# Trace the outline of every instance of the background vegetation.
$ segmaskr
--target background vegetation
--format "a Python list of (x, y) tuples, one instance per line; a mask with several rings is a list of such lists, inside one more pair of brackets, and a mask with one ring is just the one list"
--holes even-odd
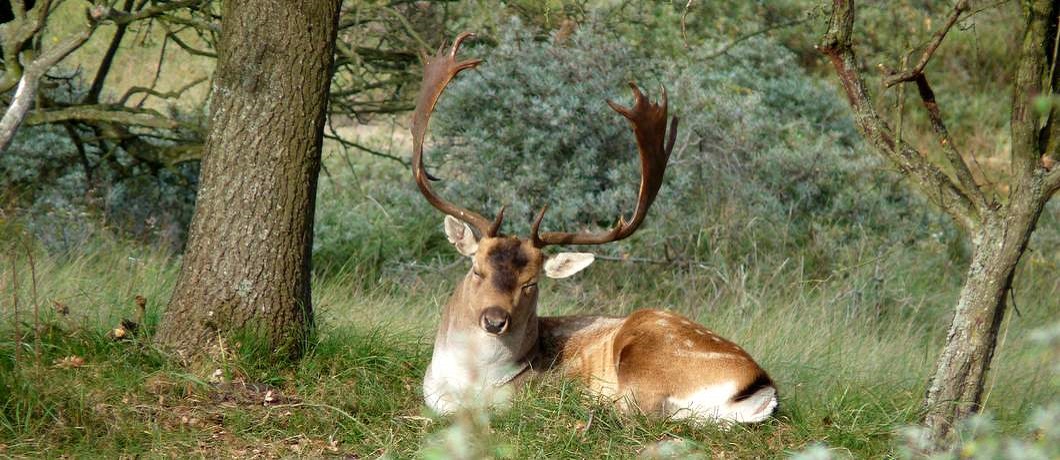
[[(0, 161), (3, 326), (0, 330), (0, 455), (307, 456), (327, 455), (457, 457), (688, 456), (761, 457), (793, 454), (868, 457), (913, 455), (921, 395), (942, 341), (968, 256), (949, 220), (932, 210), (861, 144), (847, 118), (847, 111), (812, 45), (822, 29), (822, 12), (813, 1), (780, 2), (509, 2), (501, 9), (488, 2), (421, 4), (358, 2), (345, 8), (389, 26), (386, 43), (352, 29), (341, 42), (395, 53), (421, 40), (433, 46), (462, 28), (479, 30), (482, 38), (464, 52), (487, 62), (455, 83), (439, 107), (428, 164), (443, 180), (444, 193), (487, 213), (509, 204), (508, 232), (525, 233), (531, 210), (549, 202), (552, 229), (607, 224), (631, 202), (636, 168), (629, 130), (602, 100), (629, 101), (625, 81), (634, 78), (650, 91), (664, 84), (683, 125), (663, 192), (642, 231), (626, 242), (599, 249), (603, 259), (576, 279), (542, 285), (542, 314), (624, 314), (642, 307), (668, 307), (707, 325), (750, 351), (781, 385), (781, 411), (775, 421), (726, 431), (615, 413), (570, 382), (544, 378), (514, 398), (510, 410), (431, 419), (421, 404), (419, 389), (440, 307), (466, 265), (443, 239), (439, 214), (424, 202), (408, 178), (407, 99), (415, 88), (415, 65), (394, 71), (383, 91), (351, 76), (385, 74), (351, 57), (349, 84), (333, 86), (333, 100), (365, 101), (333, 117), (318, 203), (314, 256), (318, 335), (306, 358), (290, 366), (266, 365), (252, 340), (234, 344), (240, 352), (203, 371), (178, 368), (152, 348), (148, 339), (175, 280), (184, 232), (193, 204), (197, 165), (186, 161), (155, 169), (122, 150), (89, 150), (90, 181), (71, 136), (57, 126), (26, 126)], [(964, 454), (988, 458), (1023, 451), (1055, 457), (1060, 446), (1056, 325), (1060, 308), (1060, 209), (1054, 204), (1046, 213), (1017, 274), (1014, 300), (1018, 313), (1007, 317), (986, 404), (990, 416), (967, 428)], [(949, 127), (981, 160), (975, 173), (986, 182), (1000, 177), (1008, 149), (1006, 99), (1018, 4), (1004, 1), (954, 29), (932, 66), (953, 77), (935, 84), (950, 111)], [(866, 63), (897, 63), (901, 51), (926, 40), (948, 5), (867, 3), (859, 17)], [(123, 45), (114, 99), (158, 56), (158, 30), (146, 27)], [(53, 73), (67, 78), (50, 90), (56, 99), (85, 90), (83, 77), (104, 48), (88, 46)], [(202, 115), (206, 90), (163, 108), (190, 121)], [(175, 53), (167, 61), (188, 75), (209, 75), (211, 63)], [(910, 109), (906, 137), (933, 143), (924, 117)], [(170, 69), (166, 84), (176, 89), (188, 82)]]

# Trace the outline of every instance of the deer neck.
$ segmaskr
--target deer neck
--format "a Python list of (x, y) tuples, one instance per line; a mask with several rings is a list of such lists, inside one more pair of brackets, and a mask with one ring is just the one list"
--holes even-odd
[(539, 320), (536, 314), (536, 304), (527, 320), (512, 325), (506, 334), (499, 336), (488, 334), (479, 326), (477, 312), (471, 311), (466, 284), (466, 280), (462, 280), (443, 311), (440, 327), (436, 335), (432, 357), (424, 382), (424, 391), (430, 406), (440, 412), (449, 412), (458, 401), (464, 399), (469, 395), (505, 385), (527, 374), (538, 351)]

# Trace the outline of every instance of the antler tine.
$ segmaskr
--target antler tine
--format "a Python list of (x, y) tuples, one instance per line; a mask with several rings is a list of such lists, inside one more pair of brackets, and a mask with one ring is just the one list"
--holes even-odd
[(506, 207), (502, 205), (495, 219), (492, 223), (487, 231), (486, 236), (493, 237), (497, 236), (501, 227)]
[(560, 244), (587, 245), (592, 244), (603, 244), (623, 239), (633, 234), (642, 223), (661, 186), (668, 160), (676, 140), (678, 117), (674, 116), (669, 125), (669, 134), (667, 127), (667, 92), (662, 88), (661, 104), (652, 103), (634, 82), (629, 82), (635, 101), (630, 109), (609, 100), (607, 102), (610, 107), (628, 120), (636, 137), (641, 163), (641, 178), (637, 203), (632, 217), (628, 222), (620, 215), (615, 225), (608, 231), (592, 233), (547, 232), (539, 235), (539, 227), (548, 206), (543, 207), (536, 217), (532, 227), (531, 239), (536, 247)]
[(463, 41), (475, 35), (469, 32), (463, 32), (454, 41), (449, 50), (441, 49), (432, 57), (427, 58), (424, 68), (424, 74), (413, 117), (411, 130), (413, 137), (413, 174), (419, 190), (433, 206), (444, 213), (461, 220), (473, 227), (480, 236), (495, 236), (503, 214), (503, 209), (495, 224), (481, 215), (443, 199), (432, 191), (429, 180), (437, 180), (426, 171), (423, 162), (423, 143), (430, 117), (441, 95), (450, 81), (463, 70), (476, 67), (482, 60), (473, 59), (457, 62), (456, 56)]

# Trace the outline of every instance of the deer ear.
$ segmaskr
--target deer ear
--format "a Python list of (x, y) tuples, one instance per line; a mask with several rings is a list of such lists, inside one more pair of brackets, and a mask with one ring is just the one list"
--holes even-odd
[(565, 278), (575, 274), (590, 265), (594, 261), (595, 257), (592, 253), (579, 253), (563, 252), (548, 258), (544, 265), (544, 269), (546, 276), (557, 279), (561, 278)]
[(453, 244), (459, 253), (465, 256), (471, 257), (477, 252), (478, 246), (478, 241), (471, 229), (468, 225), (451, 216), (447, 215), (444, 220), (444, 228), (448, 241)]

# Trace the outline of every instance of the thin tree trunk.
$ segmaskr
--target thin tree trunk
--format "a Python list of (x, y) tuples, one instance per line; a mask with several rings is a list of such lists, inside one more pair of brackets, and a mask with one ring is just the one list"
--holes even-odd
[(298, 356), (311, 329), (310, 263), (315, 197), (340, 0), (225, 0), (218, 64), (213, 83), (210, 132), (205, 143), (199, 192), (182, 269), (156, 338), (159, 344), (188, 358), (234, 334), (248, 334), (262, 340), (280, 356)]
[(1040, 182), (1034, 180), (1028, 191), (1022, 187), (1014, 192), (1010, 202), (1003, 210), (988, 213), (973, 237), (973, 256), (959, 298), (944, 348), (937, 362), (936, 370), (926, 395), (924, 423), (929, 430), (932, 444), (941, 449), (951, 444), (955, 424), (962, 419), (979, 411), (987, 372), (994, 354), (999, 328), (1007, 308), (1006, 296), (1010, 293), (1013, 276), (1045, 203)]
[(886, 78), (895, 83), (914, 81), (943, 151), (942, 159), (955, 174), (956, 179), (949, 177), (923, 153), (898, 138), (876, 110), (860, 72), (853, 46), (854, 0), (834, 0), (828, 29), (817, 48), (830, 58), (849, 101), (857, 128), (873, 148), (915, 182), (930, 201), (949, 214), (971, 237), (973, 256), (957, 304), (947, 339), (926, 395), (924, 420), (934, 451), (950, 448), (956, 423), (980, 409), (985, 379), (995, 350), (998, 330), (1006, 309), (1014, 273), (1046, 202), (1060, 189), (1060, 170), (1047, 166), (1042, 148), (1049, 145), (1056, 120), (1046, 119), (1043, 128), (1031, 102), (1046, 89), (1052, 91), (1053, 77), (1045, 78), (1056, 46), (1056, 25), (1060, 20), (1060, 9), (1054, 0), (1023, 0), (1026, 21), (1013, 86), (1011, 126), (1012, 138), (1012, 168), (1011, 191), (1006, 204), (986, 200), (982, 188), (971, 179), (967, 165), (950, 138), (933, 92), (923, 69), (942, 41), (950, 27), (969, 11), (968, 1), (957, 2), (946, 25), (937, 31), (932, 45), (924, 50), (918, 70), (894, 74)]

